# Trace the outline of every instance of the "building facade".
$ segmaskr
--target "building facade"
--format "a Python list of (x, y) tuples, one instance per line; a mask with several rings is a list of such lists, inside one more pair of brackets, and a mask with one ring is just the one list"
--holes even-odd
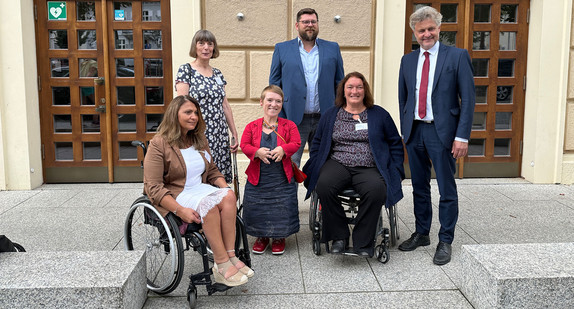
[[(341, 0), (337, 1), (271, 0), (231, 0), (71, 1), (17, 0), (11, 2), (11, 11), (0, 22), (0, 190), (32, 189), (44, 183), (65, 182), (119, 182), (140, 180), (142, 155), (131, 144), (132, 140), (150, 140), (166, 106), (174, 95), (173, 81), (179, 66), (192, 60), (188, 54), (193, 33), (203, 28), (214, 32), (221, 50), (220, 57), (212, 61), (213, 66), (221, 69), (228, 83), (226, 89), (240, 135), (246, 123), (262, 115), (258, 100), (260, 92), (267, 84), (274, 44), (297, 37), (294, 27), (297, 10), (312, 6), (319, 14), (319, 37), (340, 43), (346, 72), (357, 71), (364, 73), (372, 85), (376, 104), (388, 109), (398, 125), (398, 73), (401, 56), (417, 47), (408, 24), (408, 15), (420, 5), (431, 5), (442, 12), (441, 43), (467, 49), (473, 61), (477, 101), (468, 157), (458, 162), (458, 177), (522, 177), (534, 183), (574, 183), (574, 32), (572, 1), (554, 0)], [(240, 175), (248, 160), (240, 153)]]

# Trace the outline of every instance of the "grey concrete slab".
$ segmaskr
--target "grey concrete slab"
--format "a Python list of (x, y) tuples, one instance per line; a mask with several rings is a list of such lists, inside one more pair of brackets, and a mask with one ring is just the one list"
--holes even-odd
[(380, 263), (375, 259), (370, 259), (369, 262), (376, 277), (383, 291), (404, 291), (456, 289), (456, 287), (446, 274), (437, 266), (432, 263), (432, 256), (427, 252), (423, 250), (417, 250), (409, 252), (397, 251), (392, 251), (390, 260), (385, 264)]
[(103, 250), (112, 250), (123, 237), (123, 225), (127, 211), (125, 209), (111, 208), (60, 208), (38, 207), (18, 207), (2, 215), (0, 222), (0, 230), (25, 247), (27, 251), (80, 251)]
[(457, 188), (459, 194), (459, 198), (463, 197), (474, 202), (510, 201), (511, 199), (507, 196), (496, 189), (502, 186), (494, 185), (483, 185), (485, 184), (478, 185), (474, 184), (462, 185), (459, 182)]
[(574, 223), (574, 211), (560, 203), (553, 201), (522, 201), (518, 202), (487, 205), (482, 210), (477, 207), (475, 211), (482, 212), (473, 220), (461, 220), (458, 227), (461, 227), (478, 242), (482, 244), (493, 243), (520, 243), (543, 242), (566, 242), (574, 239), (574, 231), (571, 227)]
[(42, 252), (2, 253), (2, 262), (0, 266), (0, 297), (0, 307), (5, 308), (109, 308), (141, 308), (145, 301), (147, 292), (145, 276), (145, 253), (141, 251), (121, 252), (99, 251), (89, 252)]
[[(382, 291), (372, 271), (367, 259), (340, 255), (334, 255), (323, 253), (320, 257), (313, 254), (311, 247), (311, 232), (307, 230), (299, 233), (298, 236), (301, 260), (301, 266), (306, 293), (348, 292)], [(324, 283), (329, 282), (329, 284)]]
[(574, 202), (574, 194), (564, 186), (558, 185), (531, 184), (527, 186), (509, 184), (511, 185), (500, 185), (494, 186), (497, 191), (515, 201), (540, 200), (553, 200), (557, 199), (564, 200), (568, 200)]
[(118, 193), (113, 196), (107, 203), (102, 206), (104, 207), (125, 207), (126, 212), (136, 199), (143, 195), (142, 192), (143, 185), (142, 188), (132, 188), (120, 189)]
[[(288, 238), (286, 255), (277, 257), (268, 253), (262, 256), (252, 256), (255, 275), (246, 285), (208, 297), (204, 286), (198, 287), (199, 306), (210, 308), (249, 306), (258, 307), (323, 307), (327, 306), (352, 307), (366, 298), (366, 303), (379, 302), (390, 308), (417, 308), (423, 307), (450, 308), (472, 308), (459, 291), (463, 270), (460, 261), (460, 248), (464, 244), (544, 242), (567, 242), (574, 238), (573, 224), (574, 204), (570, 199), (574, 192), (574, 187), (561, 185), (543, 186), (530, 184), (522, 179), (457, 179), (460, 199), (460, 213), (453, 248), (453, 259), (449, 264), (439, 267), (431, 263), (438, 238), (438, 188), (435, 180), (431, 181), (434, 217), (431, 232), (431, 245), (411, 252), (401, 252), (395, 247), (390, 249), (390, 262), (382, 265), (375, 259), (365, 259), (325, 254), (316, 257), (311, 250), (311, 234), (308, 227), (309, 200), (303, 201), (305, 187), (299, 186), (299, 214), (301, 223), (300, 232)], [(0, 231), (32, 251), (60, 251), (123, 250), (123, 225), (129, 206), (141, 194), (142, 183), (127, 184), (83, 184), (45, 185), (35, 190), (0, 192)], [(190, 274), (199, 272), (202, 266), (197, 252), (186, 252), (184, 275), (177, 289), (170, 294), (160, 296), (150, 292), (145, 308), (186, 308), (185, 296)], [(401, 242), (408, 238), (415, 227), (412, 200), (412, 188), (409, 180), (404, 180), (403, 187), (405, 198), (397, 204)], [(84, 206), (76, 201), (87, 201)]]
[(28, 199), (32, 197), (40, 192), (40, 190), (32, 190), (30, 191), (0, 191), (0, 214), (1, 214), (17, 206)]
[(52, 208), (59, 207), (82, 191), (74, 187), (73, 189), (67, 189), (45, 190), (41, 188), (38, 193), (23, 202), (19, 205), (18, 209), (26, 209), (42, 207), (48, 208)]
[(571, 292), (574, 288), (574, 266), (571, 262), (574, 254), (574, 243), (555, 243), (553, 244), (495, 244), (463, 246), (462, 251), (462, 263), (466, 271), (463, 276), (461, 290), (464, 294), (476, 308), (572, 308), (574, 304), (574, 296)]
[(56, 207), (82, 208), (101, 208), (105, 206), (113, 198), (123, 190), (111, 189), (85, 189), (80, 191), (76, 195), (72, 197), (62, 204)]
[[(292, 308), (296, 309), (303, 308), (377, 308), (381, 307), (394, 309), (413, 308), (461, 308), (473, 308), (461, 293), (455, 290), (440, 290), (442, 291), (392, 292), (342, 293), (297, 294), (277, 295), (254, 295), (233, 297), (217, 295), (199, 297), (197, 301), (197, 308), (251, 308), (255, 309), (278, 308)], [(187, 308), (187, 300), (182, 297), (167, 297), (163, 298), (149, 297), (143, 309), (159, 308), (157, 309)]]
[[(251, 278), (248, 283), (238, 288), (231, 289), (227, 291), (227, 295), (264, 294), (303, 293), (305, 293), (301, 266), (299, 260), (298, 242), (299, 238), (299, 233), (286, 238), (286, 246), (285, 253), (281, 255), (272, 255), (270, 246), (264, 254), (251, 254), (252, 265), (255, 275)], [(249, 236), (249, 243), (253, 245), (255, 238)]]

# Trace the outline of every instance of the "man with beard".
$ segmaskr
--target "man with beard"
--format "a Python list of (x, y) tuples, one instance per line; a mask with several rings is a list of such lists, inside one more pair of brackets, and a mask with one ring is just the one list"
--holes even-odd
[(344, 76), (343, 62), (338, 43), (317, 39), (319, 29), (317, 12), (311, 8), (303, 8), (297, 14), (297, 20), (295, 27), (298, 33), (298, 38), (276, 44), (272, 60), (269, 79), (269, 84), (276, 85), (282, 88), (284, 95), (283, 108), (279, 117), (286, 118), (297, 124), (301, 139), (301, 145), (298, 151), (292, 156), (292, 160), (299, 166), (306, 142), (311, 143), (315, 129), (319, 121), (320, 115), (334, 105), (336, 87)]

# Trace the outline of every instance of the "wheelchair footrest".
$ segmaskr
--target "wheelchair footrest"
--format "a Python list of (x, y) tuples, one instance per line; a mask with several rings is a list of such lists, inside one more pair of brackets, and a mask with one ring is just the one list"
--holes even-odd
[(202, 272), (194, 275), (190, 275), (190, 286), (193, 285), (197, 286), (198, 285), (205, 285), (209, 296), (216, 292), (223, 292), (233, 287), (231, 287), (220, 283), (213, 283), (211, 279), (211, 272)]
[(220, 283), (214, 283), (216, 284), (208, 285), (207, 288), (208, 295), (211, 295), (216, 292), (223, 292), (231, 288), (233, 288)]

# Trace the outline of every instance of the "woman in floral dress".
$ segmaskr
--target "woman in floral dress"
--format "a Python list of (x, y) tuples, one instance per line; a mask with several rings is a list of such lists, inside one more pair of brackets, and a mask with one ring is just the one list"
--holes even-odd
[[(232, 171), (230, 151), (235, 152), (238, 146), (238, 140), (231, 107), (226, 97), (225, 88), (226, 82), (220, 70), (210, 66), (209, 61), (219, 56), (219, 51), (215, 37), (209, 30), (199, 30), (193, 38), (189, 55), (196, 59), (189, 63), (184, 64), (179, 67), (175, 83), (175, 88), (178, 95), (188, 95), (199, 101), (201, 111), (207, 125), (205, 134), (208, 140), (210, 150), (216, 164), (228, 183), (232, 181)], [(229, 130), (233, 136), (232, 145), (229, 145)]]

